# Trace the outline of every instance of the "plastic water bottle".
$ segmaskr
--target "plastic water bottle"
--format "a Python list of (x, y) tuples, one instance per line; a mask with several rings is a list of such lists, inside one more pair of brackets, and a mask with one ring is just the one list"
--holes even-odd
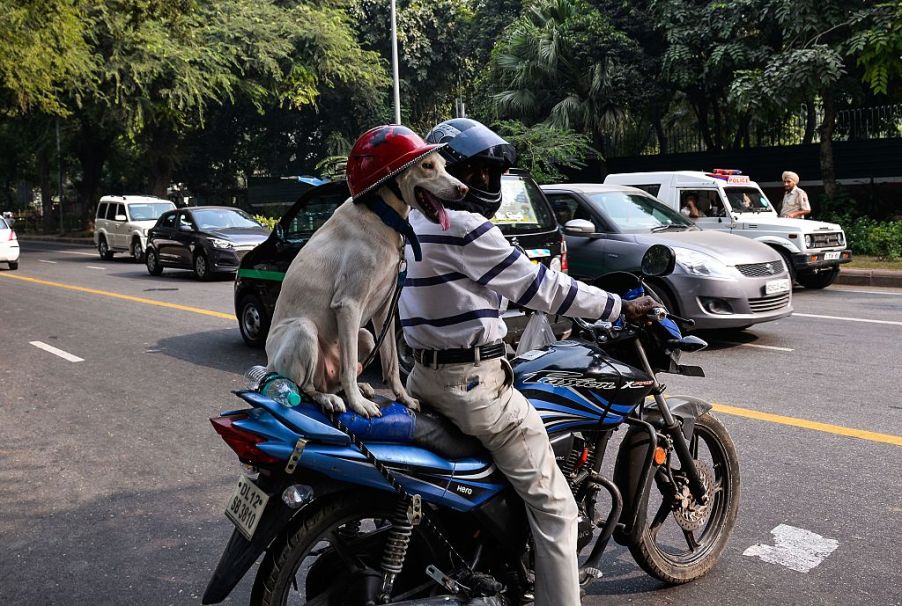
[(301, 403), (301, 395), (296, 384), (291, 380), (269, 371), (263, 366), (258, 365), (250, 368), (245, 375), (248, 388), (256, 391), (287, 407), (295, 407)]

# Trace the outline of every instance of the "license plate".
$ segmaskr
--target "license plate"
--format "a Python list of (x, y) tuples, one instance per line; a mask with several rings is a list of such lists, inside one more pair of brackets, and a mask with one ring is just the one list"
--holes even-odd
[(789, 291), (791, 287), (790, 280), (788, 279), (783, 279), (779, 280), (774, 280), (766, 283), (765, 288), (765, 294), (770, 295)]
[(253, 535), (268, 501), (269, 495), (262, 491), (246, 476), (241, 475), (235, 491), (228, 501), (225, 514), (248, 541), (252, 539)]
[(836, 260), (840, 258), (840, 253), (841, 252), (838, 251), (834, 252), (826, 252), (824, 255), (824, 260)]

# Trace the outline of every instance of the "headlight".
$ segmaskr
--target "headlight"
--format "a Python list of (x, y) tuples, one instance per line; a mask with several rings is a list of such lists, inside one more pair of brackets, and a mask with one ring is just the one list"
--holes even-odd
[(676, 263), (684, 270), (690, 274), (707, 277), (724, 278), (735, 278), (738, 274), (735, 269), (721, 262), (712, 256), (689, 249), (677, 247), (672, 247), (676, 256)]
[(840, 232), (839, 237), (839, 243), (841, 246), (845, 246), (845, 237), (843, 232)]
[(233, 244), (226, 240), (215, 238), (210, 238), (211, 244), (216, 248), (222, 249), (226, 249), (233, 248)]
[(811, 248), (813, 244), (813, 236), (811, 235), (805, 235), (804, 238), (806, 248)]

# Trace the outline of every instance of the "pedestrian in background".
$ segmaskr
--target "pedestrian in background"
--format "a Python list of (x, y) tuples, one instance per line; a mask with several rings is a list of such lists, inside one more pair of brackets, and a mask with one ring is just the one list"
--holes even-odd
[(798, 187), (799, 177), (797, 173), (790, 171), (785, 171), (782, 175), (782, 179), (785, 191), (780, 214), (781, 217), (792, 218), (802, 218), (811, 213), (808, 197), (805, 191)]

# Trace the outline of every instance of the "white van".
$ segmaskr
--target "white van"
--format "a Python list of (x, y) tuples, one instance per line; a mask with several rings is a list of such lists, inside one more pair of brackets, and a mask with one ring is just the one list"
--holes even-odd
[(630, 185), (650, 193), (674, 210), (687, 215), (687, 197), (695, 195), (700, 216), (691, 219), (702, 229), (722, 231), (754, 239), (769, 245), (780, 252), (793, 278), (800, 284), (808, 288), (823, 288), (833, 283), (839, 272), (839, 266), (852, 260), (843, 229), (839, 225), (804, 219), (781, 218), (756, 183), (736, 170), (716, 169), (708, 173), (699, 171), (673, 171), (611, 174), (606, 177), (604, 184)]
[(165, 212), (177, 208), (171, 201), (154, 197), (129, 195), (131, 196), (104, 196), (98, 205), (96, 214), (93, 239), (101, 258), (110, 260), (115, 252), (127, 252), (138, 262), (142, 262), (146, 245), (147, 231), (156, 224), (158, 218)]

